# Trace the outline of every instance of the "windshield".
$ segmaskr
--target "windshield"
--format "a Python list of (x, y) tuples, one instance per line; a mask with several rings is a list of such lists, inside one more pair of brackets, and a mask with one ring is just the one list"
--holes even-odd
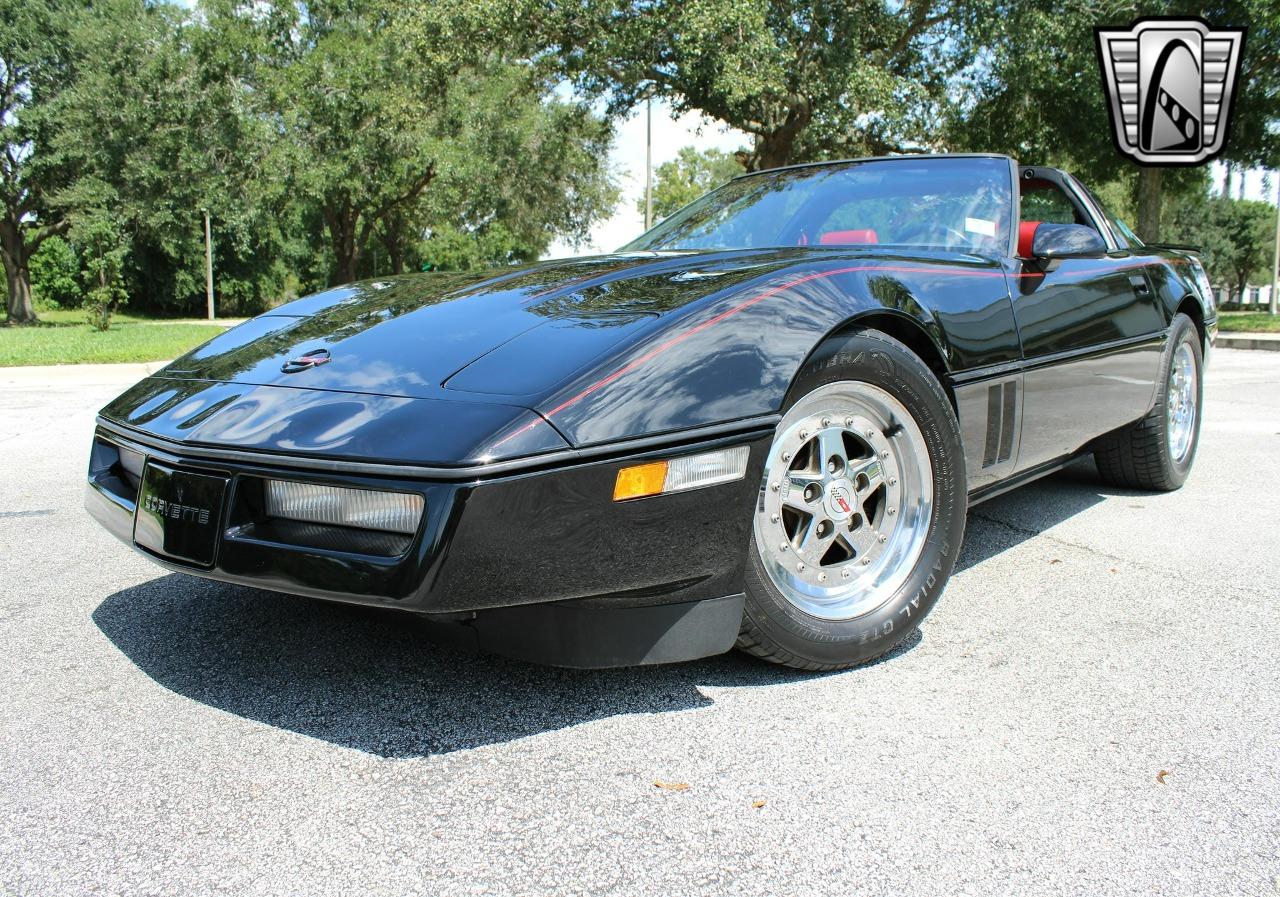
[(1011, 169), (1008, 160), (988, 158), (902, 157), (780, 170), (735, 179), (670, 216), (621, 250), (708, 250), (798, 246), (838, 246), (884, 244), (995, 254), (1006, 253), (1011, 212)]

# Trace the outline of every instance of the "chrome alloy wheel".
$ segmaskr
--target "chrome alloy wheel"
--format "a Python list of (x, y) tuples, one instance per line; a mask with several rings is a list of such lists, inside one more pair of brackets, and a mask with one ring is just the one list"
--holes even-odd
[(1197, 374), (1195, 360), (1191, 345), (1185, 341), (1176, 348), (1170, 368), (1166, 406), (1169, 450), (1175, 463), (1181, 463), (1189, 453), (1195, 429), (1197, 410)]
[(932, 513), (934, 482), (927, 446), (918, 424), (902, 404), (888, 392), (867, 382), (845, 381), (825, 385), (808, 394), (787, 412), (779, 426), (767, 460), (754, 525), (756, 546), (771, 582), (791, 604), (810, 615), (827, 620), (851, 619), (879, 607), (897, 591), (910, 574), (925, 545)]

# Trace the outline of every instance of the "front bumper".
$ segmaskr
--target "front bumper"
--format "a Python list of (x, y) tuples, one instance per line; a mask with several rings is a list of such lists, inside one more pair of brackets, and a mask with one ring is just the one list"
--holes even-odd
[[(264, 453), (228, 452), (225, 461), (207, 449), (195, 454), (177, 444), (103, 423), (95, 435), (85, 502), (88, 511), (118, 538), (167, 568), (218, 580), (323, 599), (401, 608), (457, 622), (494, 609), (569, 602), (576, 608), (633, 608), (695, 603), (740, 595), (753, 508), (770, 435), (763, 429), (593, 459), (547, 469), (525, 469), (488, 477), (479, 474), (446, 480), (371, 474), (369, 464), (330, 465), (330, 470), (296, 469)], [(143, 548), (133, 540), (140, 466), (153, 461), (181, 470), (228, 478), (212, 564), (199, 566)], [(385, 537), (337, 527), (291, 526), (263, 517), (259, 484), (270, 477), (354, 488), (420, 492), (426, 501), (422, 521), (413, 536)], [(749, 470), (741, 481), (626, 502), (611, 501), (618, 468), (634, 463), (742, 443), (750, 446)]]

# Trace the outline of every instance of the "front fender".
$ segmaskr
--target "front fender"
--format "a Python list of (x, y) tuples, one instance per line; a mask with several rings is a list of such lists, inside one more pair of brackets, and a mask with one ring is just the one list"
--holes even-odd
[(991, 260), (969, 256), (884, 256), (809, 261), (715, 294), (628, 343), (538, 403), (535, 409), (575, 447), (658, 434), (775, 413), (780, 409), (796, 371), (823, 340), (851, 320), (875, 311), (909, 316), (935, 335), (951, 371), (1016, 360), (1019, 352), (1007, 280), (1000, 264)]

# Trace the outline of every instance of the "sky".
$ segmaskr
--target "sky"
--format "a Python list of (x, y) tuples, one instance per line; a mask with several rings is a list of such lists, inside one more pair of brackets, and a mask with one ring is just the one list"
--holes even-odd
[[(550, 258), (588, 255), (611, 252), (638, 236), (643, 230), (643, 213), (636, 208), (644, 193), (646, 115), (642, 106), (618, 126), (610, 155), (610, 165), (618, 176), (622, 194), (613, 216), (594, 225), (588, 243), (576, 248), (561, 240), (555, 241), (543, 257)], [(691, 113), (673, 120), (668, 104), (655, 101), (652, 110), (652, 166), (655, 171), (660, 164), (675, 158), (680, 147), (692, 145), (704, 150), (711, 148), (732, 151), (750, 146), (749, 135)]]

